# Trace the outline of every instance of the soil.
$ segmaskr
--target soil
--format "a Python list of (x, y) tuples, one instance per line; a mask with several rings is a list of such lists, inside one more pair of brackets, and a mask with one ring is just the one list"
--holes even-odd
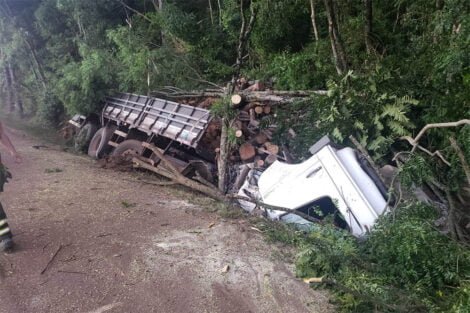
[(225, 218), (215, 211), (217, 203), (174, 187), (162, 187), (145, 184), (138, 180), (138, 174), (100, 168), (92, 159), (63, 151), (60, 147), (46, 144), (19, 131), (11, 131), (13, 141), (23, 158), (22, 164), (17, 164), (3, 151), (3, 161), (10, 169), (14, 177), (0, 196), (8, 215), (10, 225), (15, 235), (16, 248), (12, 254), (0, 254), (0, 313), (33, 312), (84, 312), (88, 313), (149, 312), (215, 312), (232, 313), (263, 312), (334, 312), (326, 292), (311, 289), (293, 275), (292, 260), (282, 256), (289, 255), (288, 248), (266, 242), (261, 233), (253, 228), (247, 218)]

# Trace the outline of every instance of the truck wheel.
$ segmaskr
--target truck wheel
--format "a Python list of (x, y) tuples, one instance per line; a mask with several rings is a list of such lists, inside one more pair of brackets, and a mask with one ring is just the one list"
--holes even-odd
[(91, 141), (98, 128), (95, 124), (88, 122), (81, 128), (77, 134), (74, 139), (74, 145), (75, 151), (80, 152), (86, 152)]
[(111, 155), (115, 157), (124, 157), (125, 159), (129, 158), (130, 160), (133, 156), (137, 155), (141, 155), (144, 149), (142, 145), (142, 142), (134, 139), (130, 139), (124, 141), (117, 146), (114, 150)]
[(96, 132), (91, 141), (88, 148), (88, 154), (90, 157), (100, 159), (109, 152), (111, 147), (108, 143), (112, 136), (116, 128), (115, 126), (106, 126), (101, 128)]

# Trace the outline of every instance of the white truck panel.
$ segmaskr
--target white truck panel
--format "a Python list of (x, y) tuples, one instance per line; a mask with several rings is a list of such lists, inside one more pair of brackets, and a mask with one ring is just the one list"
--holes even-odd
[[(380, 214), (385, 210), (386, 202), (379, 190), (368, 175), (363, 171), (354, 155), (354, 150), (347, 148), (337, 151), (327, 144), (314, 155), (304, 162), (299, 164), (287, 164), (277, 161), (268, 168), (261, 176), (258, 182), (259, 191), (263, 201), (268, 204), (293, 209), (297, 209), (324, 197), (330, 197), (348, 224), (353, 234), (357, 236), (364, 235), (373, 225)], [(270, 212), (275, 215), (275, 212)]]

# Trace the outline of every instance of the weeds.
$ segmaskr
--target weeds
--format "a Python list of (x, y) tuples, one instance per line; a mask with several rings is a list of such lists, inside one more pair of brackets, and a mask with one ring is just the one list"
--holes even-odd
[(63, 172), (63, 169), (57, 168), (46, 168), (45, 171), (45, 173), (58, 173)]

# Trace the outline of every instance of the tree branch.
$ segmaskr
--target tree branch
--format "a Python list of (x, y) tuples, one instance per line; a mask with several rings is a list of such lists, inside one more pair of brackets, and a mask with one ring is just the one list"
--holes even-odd
[(412, 151), (410, 152), (414, 152), (417, 147), (419, 141), (426, 131), (433, 128), (444, 128), (455, 127), (467, 124), (468, 125), (470, 125), (470, 119), (464, 119), (456, 122), (449, 122), (441, 123), (427, 124), (410, 143), (413, 147)]
[(119, 1), (124, 7), (135, 13), (143, 18), (149, 22), (151, 22), (153, 21), (144, 14), (131, 7), (122, 1)]

